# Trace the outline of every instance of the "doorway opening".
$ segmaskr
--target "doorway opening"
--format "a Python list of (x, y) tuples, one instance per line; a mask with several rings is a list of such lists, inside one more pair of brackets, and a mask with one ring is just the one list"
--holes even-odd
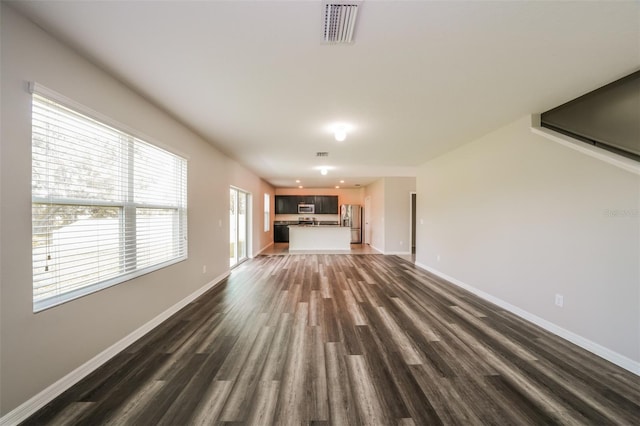
[(416, 202), (417, 196), (415, 192), (410, 192), (410, 210), (411, 214), (410, 221), (410, 228), (411, 254), (415, 256), (416, 250), (416, 210), (417, 210), (416, 206)]

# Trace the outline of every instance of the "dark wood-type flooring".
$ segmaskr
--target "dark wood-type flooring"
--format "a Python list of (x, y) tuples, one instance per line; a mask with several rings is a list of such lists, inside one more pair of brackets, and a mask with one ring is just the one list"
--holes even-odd
[(260, 256), (239, 266), (228, 279), (192, 303), (29, 418), (24, 424), (126, 425), (271, 425), (415, 425), (638, 424), (640, 413), (639, 378), (539, 328), (432, 275), (395, 256), (371, 255), (312, 255)]

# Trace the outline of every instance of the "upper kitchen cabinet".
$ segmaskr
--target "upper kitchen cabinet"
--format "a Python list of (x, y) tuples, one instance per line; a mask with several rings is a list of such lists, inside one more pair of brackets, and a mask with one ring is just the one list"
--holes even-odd
[[(300, 204), (316, 204), (316, 196), (299, 196), (297, 197), (299, 205)], [(316, 214), (317, 212), (317, 205), (316, 207)]]
[(315, 206), (316, 214), (338, 214), (338, 196), (315, 196)]
[(315, 206), (315, 214), (338, 214), (338, 196), (315, 196), (275, 195), (275, 214), (298, 214), (298, 204), (310, 204)]
[(275, 195), (275, 214), (297, 214), (298, 212), (297, 208), (298, 202), (298, 196), (282, 195)]

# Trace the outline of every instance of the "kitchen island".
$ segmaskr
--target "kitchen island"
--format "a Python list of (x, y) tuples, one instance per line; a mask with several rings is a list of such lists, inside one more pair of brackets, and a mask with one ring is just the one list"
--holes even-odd
[(289, 252), (304, 251), (319, 251), (323, 250), (340, 251), (350, 251), (351, 232), (350, 228), (344, 227), (337, 225), (289, 225)]

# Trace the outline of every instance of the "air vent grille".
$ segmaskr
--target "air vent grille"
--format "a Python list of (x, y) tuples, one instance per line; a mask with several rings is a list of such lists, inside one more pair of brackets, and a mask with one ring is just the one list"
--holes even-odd
[(359, 5), (355, 3), (341, 3), (329, 2), (324, 4), (324, 42), (329, 43), (350, 43), (352, 42), (356, 20)]
[(316, 155), (316, 157), (328, 157), (329, 153), (327, 152), (317, 152)]

